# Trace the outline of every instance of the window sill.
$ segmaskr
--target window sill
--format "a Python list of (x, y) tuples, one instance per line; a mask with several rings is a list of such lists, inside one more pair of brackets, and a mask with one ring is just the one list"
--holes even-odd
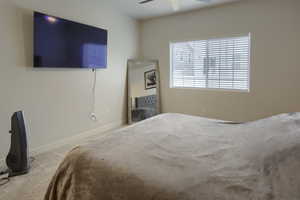
[(174, 89), (189, 90), (194, 90), (205, 91), (220, 92), (230, 92), (245, 93), (250, 93), (250, 89), (246, 90), (238, 89), (218, 89), (208, 88), (204, 88), (188, 87), (170, 87), (170, 89)]

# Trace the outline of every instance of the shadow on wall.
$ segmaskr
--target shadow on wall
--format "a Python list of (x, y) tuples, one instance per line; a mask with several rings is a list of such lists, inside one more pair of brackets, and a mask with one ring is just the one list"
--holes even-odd
[(22, 33), (24, 44), (23, 42), (25, 61), (25, 65), (26, 67), (31, 69), (32, 71), (33, 61), (33, 11), (31, 10), (17, 7), (17, 12), (20, 13), (22, 19), (22, 23), (21, 28), (22, 26), (23, 35)]

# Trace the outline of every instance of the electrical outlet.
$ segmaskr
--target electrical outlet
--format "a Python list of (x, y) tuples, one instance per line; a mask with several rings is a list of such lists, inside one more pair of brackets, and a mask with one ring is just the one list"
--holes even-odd
[(95, 113), (91, 113), (90, 115), (90, 119), (94, 121), (97, 121), (97, 117)]

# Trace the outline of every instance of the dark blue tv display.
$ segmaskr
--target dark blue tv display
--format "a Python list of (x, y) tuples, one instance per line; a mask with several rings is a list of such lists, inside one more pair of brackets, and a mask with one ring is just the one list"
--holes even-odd
[(102, 29), (78, 23), (44, 14), (38, 12), (34, 12), (34, 67), (61, 68), (107, 68), (107, 30)]

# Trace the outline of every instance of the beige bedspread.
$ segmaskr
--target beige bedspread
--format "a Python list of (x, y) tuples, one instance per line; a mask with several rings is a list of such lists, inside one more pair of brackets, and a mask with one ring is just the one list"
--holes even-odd
[(87, 145), (78, 147), (69, 153), (58, 169), (48, 189), (45, 200), (300, 200), (300, 113), (286, 114), (245, 124), (230, 124), (203, 118), (177, 114), (163, 114), (132, 126), (115, 131), (103, 139), (92, 141)]

